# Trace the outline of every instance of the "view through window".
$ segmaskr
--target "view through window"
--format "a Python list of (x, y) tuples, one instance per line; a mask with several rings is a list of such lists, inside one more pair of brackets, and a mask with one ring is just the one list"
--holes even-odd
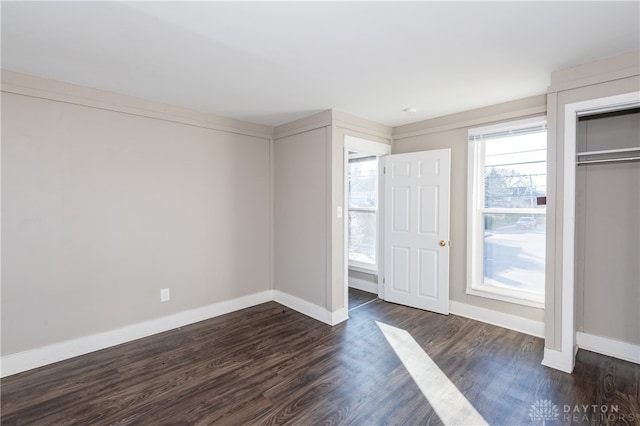
[(372, 270), (376, 270), (377, 213), (378, 205), (378, 158), (369, 156), (364, 158), (354, 158), (349, 160), (348, 169), (348, 219), (349, 229), (348, 248), (350, 265)]
[(470, 132), (472, 170), (474, 182), (471, 207), (472, 223), (471, 290), (509, 298), (521, 299), (543, 304), (544, 294), (546, 207), (546, 127), (544, 123), (527, 124), (524, 128), (521, 124), (480, 133)]

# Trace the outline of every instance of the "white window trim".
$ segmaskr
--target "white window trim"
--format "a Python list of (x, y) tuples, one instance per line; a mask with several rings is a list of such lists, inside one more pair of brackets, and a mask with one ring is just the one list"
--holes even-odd
[(379, 261), (379, 226), (380, 222), (379, 211), (379, 199), (380, 187), (379, 170), (380, 166), (379, 157), (377, 154), (364, 153), (360, 152), (349, 157), (346, 164), (348, 164), (351, 159), (371, 157), (376, 157), (377, 162), (376, 191), (378, 196), (377, 207), (349, 207), (348, 200), (348, 193), (346, 194), (347, 198), (347, 224), (350, 211), (375, 213), (376, 223), (375, 227), (376, 233), (375, 252), (376, 250), (376, 263), (374, 264), (349, 259), (349, 254), (347, 249), (348, 269), (356, 270), (367, 273), (377, 274)]
[[(467, 194), (467, 278), (466, 293), (470, 295), (539, 308), (544, 308), (545, 295), (484, 284), (482, 271), (483, 239), (479, 237), (479, 229), (483, 229), (482, 215), (478, 214), (480, 200), (484, 200), (484, 186), (478, 186), (476, 170), (484, 170), (484, 144), (474, 143), (468, 143), (468, 171)], [(513, 129), (530, 127), (546, 122), (546, 117), (542, 116), (473, 129), (469, 131), (469, 136), (491, 133), (507, 127)], [(521, 213), (541, 214), (539, 210), (531, 209), (531, 211), (523, 209), (493, 208), (489, 212), (502, 213), (516, 212)]]
[(373, 265), (365, 263), (352, 260), (349, 260), (348, 267), (348, 269), (360, 272), (372, 274), (377, 275), (378, 270), (377, 269), (376, 265)]

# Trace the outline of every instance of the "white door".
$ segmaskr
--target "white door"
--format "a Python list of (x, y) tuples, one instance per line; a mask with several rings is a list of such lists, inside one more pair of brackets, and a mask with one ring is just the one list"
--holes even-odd
[(449, 314), (449, 207), (450, 173), (450, 149), (437, 150), (385, 156), (384, 182), (385, 186), (384, 235), (384, 259), (383, 300), (445, 314)]

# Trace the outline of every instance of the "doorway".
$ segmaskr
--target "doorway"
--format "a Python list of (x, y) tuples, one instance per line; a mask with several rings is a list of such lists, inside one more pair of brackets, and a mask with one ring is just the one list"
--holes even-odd
[(378, 284), (378, 277), (381, 271), (381, 248), (383, 239), (382, 232), (381, 204), (384, 196), (381, 183), (381, 162), (383, 157), (390, 154), (391, 146), (377, 142), (347, 135), (344, 138), (344, 204), (345, 208), (344, 221), (344, 300), (349, 302), (349, 287), (378, 296), (380, 291)]
[[(546, 348), (542, 364), (571, 373), (575, 365), (576, 342), (575, 299), (576, 281), (575, 266), (576, 244), (576, 169), (578, 165), (577, 145), (578, 117), (597, 113), (610, 112), (616, 110), (627, 109), (637, 106), (640, 98), (640, 92), (632, 92), (623, 94), (566, 104), (564, 113), (563, 162), (563, 198), (561, 223), (562, 229), (562, 246), (561, 257), (562, 261), (561, 298), (561, 339), (560, 350)], [(626, 351), (629, 345), (621, 346), (620, 352)], [(606, 343), (617, 342), (613, 339), (608, 339)], [(637, 346), (632, 345), (632, 351), (636, 350)]]
[(436, 150), (390, 155), (390, 146), (345, 135), (344, 146), (344, 204), (346, 210), (343, 216), (344, 231), (344, 300), (349, 301), (349, 286), (374, 293), (383, 300), (446, 314), (449, 310), (449, 204), (450, 150)]

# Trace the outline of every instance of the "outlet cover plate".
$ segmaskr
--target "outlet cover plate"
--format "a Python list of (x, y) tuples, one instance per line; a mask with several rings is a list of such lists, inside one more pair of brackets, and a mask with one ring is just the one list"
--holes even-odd
[(168, 288), (164, 289), (161, 289), (160, 292), (160, 301), (162, 302), (166, 302), (170, 300), (170, 289)]

